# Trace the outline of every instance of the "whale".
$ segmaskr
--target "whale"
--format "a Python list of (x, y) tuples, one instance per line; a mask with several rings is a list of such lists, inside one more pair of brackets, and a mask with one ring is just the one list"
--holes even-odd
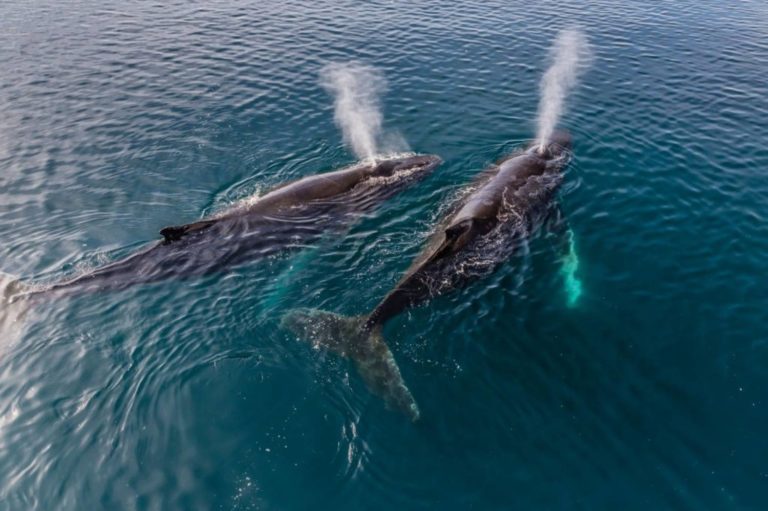
[(329, 233), (338, 233), (391, 197), (426, 176), (443, 161), (436, 155), (403, 154), (362, 161), (342, 169), (313, 175), (279, 185), (257, 198), (246, 201), (220, 214), (187, 224), (166, 227), (160, 230), (161, 239), (122, 259), (50, 285), (32, 287), (16, 281), (4, 295), (8, 301), (29, 298), (51, 297), (96, 291), (118, 290), (141, 283), (149, 283), (176, 277), (199, 276), (219, 272), (251, 260), (267, 257), (287, 249), (304, 247)]
[(367, 315), (347, 316), (316, 309), (295, 309), (286, 313), (281, 320), (282, 326), (301, 339), (309, 341), (315, 346), (351, 359), (370, 391), (383, 399), (388, 408), (401, 411), (414, 421), (420, 417), (419, 407), (403, 378), (395, 359), (383, 336), (383, 326), (393, 318), (436, 297), (461, 288), (478, 279), (488, 275), (504, 262), (552, 215), (554, 200), (564, 178), (564, 173), (571, 156), (571, 136), (567, 131), (559, 130), (544, 144), (536, 142), (508, 156), (481, 172), (469, 186), (467, 191), (449, 207), (418, 255), (396, 285)]

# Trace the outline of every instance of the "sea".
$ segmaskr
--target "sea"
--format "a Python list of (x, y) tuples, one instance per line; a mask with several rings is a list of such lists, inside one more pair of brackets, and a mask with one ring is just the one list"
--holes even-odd
[[(158, 240), (162, 227), (192, 222), (261, 196), (275, 185), (354, 164), (362, 157), (360, 136), (377, 156), (393, 151), (440, 155), (444, 163), (431, 174), (343, 229), (312, 244), (212, 274), (41, 301), (21, 312), (4, 300), (0, 333), (0, 510), (373, 510), (623, 510), (766, 510), (768, 505), (768, 3), (763, 0), (543, 0), (328, 0), (4, 1), (0, 5), (0, 271), (7, 287), (45, 287), (129, 255)], [(354, 365), (283, 328), (281, 318), (295, 308), (316, 308), (349, 315), (365, 315), (392, 289), (456, 199), (481, 171), (537, 137), (545, 73), (558, 58), (552, 49), (562, 32), (580, 34), (589, 50), (559, 99), (557, 126), (570, 130), (574, 148), (557, 201), (570, 231), (571, 250), (566, 258), (546, 225), (535, 231), (494, 273), (388, 321), (383, 334), (422, 413), (414, 423), (367, 390)], [(353, 122), (343, 113), (345, 89), (329, 82), (329, 69), (363, 69), (352, 103)]]

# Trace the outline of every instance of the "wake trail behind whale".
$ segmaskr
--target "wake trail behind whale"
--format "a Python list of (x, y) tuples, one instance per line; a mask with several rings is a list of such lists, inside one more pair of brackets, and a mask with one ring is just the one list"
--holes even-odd
[[(378, 152), (378, 143), (381, 137), (383, 119), (381, 110), (380, 97), (387, 87), (386, 78), (374, 67), (354, 62), (347, 63), (332, 63), (325, 66), (320, 73), (320, 83), (327, 91), (335, 96), (335, 122), (342, 131), (344, 140), (360, 159), (373, 159)], [(395, 140), (400, 147), (403, 141)]]
[(579, 76), (589, 67), (592, 59), (592, 50), (587, 38), (579, 29), (567, 29), (559, 32), (550, 51), (552, 62), (550, 67), (543, 76), (540, 84), (541, 96), (538, 110), (537, 131), (536, 142), (539, 146), (541, 152), (546, 147), (559, 121), (565, 110), (565, 102), (568, 94), (578, 81)]

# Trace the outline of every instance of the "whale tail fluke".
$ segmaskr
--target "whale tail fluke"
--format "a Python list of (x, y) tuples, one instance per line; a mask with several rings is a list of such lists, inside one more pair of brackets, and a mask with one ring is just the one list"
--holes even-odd
[(11, 275), (0, 272), (0, 337), (6, 337), (12, 332), (20, 327), (29, 305), (25, 297), (34, 288)]
[(29, 288), (22, 281), (15, 277), (6, 273), (0, 272), (0, 296), (4, 303), (11, 300), (16, 296), (25, 292)]
[(420, 417), (419, 409), (404, 381), (394, 357), (383, 339), (381, 325), (370, 329), (366, 327), (366, 317), (362, 316), (350, 317), (315, 309), (296, 309), (286, 314), (282, 320), (282, 326), (303, 339), (309, 341), (317, 348), (323, 348), (353, 360), (361, 376), (372, 393), (382, 398), (388, 407), (402, 412), (414, 421)]

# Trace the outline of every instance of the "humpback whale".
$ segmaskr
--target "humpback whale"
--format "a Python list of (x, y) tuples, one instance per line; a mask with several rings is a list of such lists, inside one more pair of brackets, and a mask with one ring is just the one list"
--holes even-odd
[(418, 419), (420, 414), (417, 404), (402, 377), (397, 364), (382, 335), (383, 326), (392, 318), (435, 297), (459, 288), (491, 272), (509, 257), (513, 252), (550, 215), (555, 195), (563, 179), (564, 170), (570, 158), (571, 137), (566, 131), (558, 131), (544, 144), (534, 143), (526, 149), (513, 154), (480, 173), (473, 186), (475, 190), (456, 201), (434, 231), (420, 255), (416, 258), (397, 284), (368, 315), (351, 317), (314, 309), (296, 309), (287, 313), (282, 320), (283, 326), (299, 337), (310, 341), (315, 345), (352, 359), (369, 389), (384, 400), (388, 408), (400, 410), (413, 420)]
[(367, 160), (343, 169), (310, 176), (278, 186), (259, 198), (215, 216), (191, 223), (163, 228), (160, 232), (163, 239), (123, 259), (41, 289), (31, 291), (17, 282), (9, 299), (67, 295), (86, 291), (117, 290), (139, 283), (149, 283), (173, 277), (210, 274), (249, 260), (271, 255), (287, 248), (298, 247), (315, 241), (329, 231), (340, 230), (387, 199), (428, 174), (442, 162), (438, 156), (408, 154), (373, 160)]

